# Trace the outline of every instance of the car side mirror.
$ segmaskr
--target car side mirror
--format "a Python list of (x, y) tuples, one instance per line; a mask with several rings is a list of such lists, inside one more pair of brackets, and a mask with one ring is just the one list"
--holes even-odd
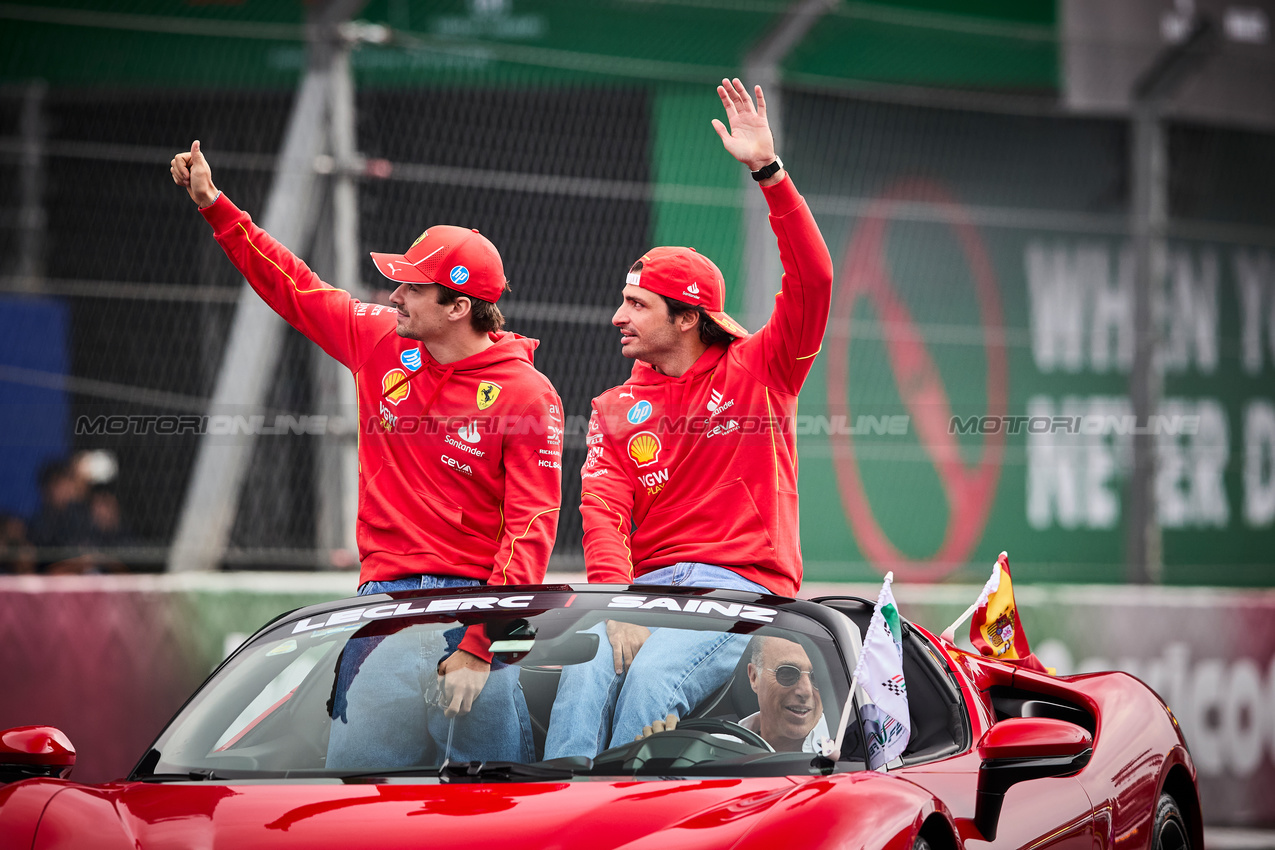
[(23, 726), (0, 731), (0, 783), (7, 783), (34, 777), (48, 777), (65, 778), (69, 776), (76, 760), (76, 751), (66, 735), (56, 728), (47, 726)]
[(1032, 779), (1067, 776), (1079, 772), (1088, 762), (1092, 754), (1092, 738), (1086, 730), (1073, 723), (1045, 717), (1006, 718), (992, 726), (979, 741), (977, 749), (982, 762), (979, 770), (974, 825), (987, 841), (995, 840), (999, 816), (1005, 793), (1013, 784)]

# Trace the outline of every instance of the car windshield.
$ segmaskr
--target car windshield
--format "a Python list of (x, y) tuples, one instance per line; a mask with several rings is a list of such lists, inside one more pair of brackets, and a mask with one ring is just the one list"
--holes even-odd
[[(135, 778), (174, 779), (313, 777), (367, 778), (435, 777), (440, 781), (670, 775), (758, 776), (816, 772), (836, 765), (834, 745), (846, 706), (858, 629), (838, 614), (812, 618), (769, 596), (702, 589), (590, 590), (556, 587), (490, 591), (480, 588), (363, 597), (318, 613), (297, 612), (266, 628), (228, 660), (179, 713), (136, 769)], [(675, 705), (676, 727), (668, 730), (666, 716), (645, 716), (657, 706)], [(474, 656), (492, 655), (489, 673)]]

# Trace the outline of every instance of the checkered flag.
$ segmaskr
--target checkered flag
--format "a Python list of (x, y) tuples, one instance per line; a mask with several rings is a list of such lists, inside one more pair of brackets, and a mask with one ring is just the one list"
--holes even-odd
[(906, 684), (902, 675), (898, 674), (885, 681), (881, 682), (879, 686), (900, 697), (906, 697)]
[(892, 572), (886, 576), (864, 640), (854, 676), (862, 685), (868, 699), (861, 704), (860, 711), (867, 743), (869, 769), (878, 769), (902, 753), (910, 737), (910, 718), (902, 663), (901, 630), (900, 620), (891, 590)]

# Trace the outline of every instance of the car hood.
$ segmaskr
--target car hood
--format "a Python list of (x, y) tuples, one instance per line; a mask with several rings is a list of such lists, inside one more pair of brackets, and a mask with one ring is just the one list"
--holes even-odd
[(899, 796), (900, 786), (916, 787), (872, 773), (827, 778), (767, 778), (658, 781), (584, 781), (524, 784), (339, 784), (326, 782), (214, 784), (210, 783), (122, 783), (95, 788), (71, 787), (54, 796), (40, 822), (37, 848), (92, 846), (107, 850), (176, 848), (195, 850), (229, 847), (388, 848), (413, 846), (460, 847), (470, 850), (487, 847), (587, 848), (726, 847), (736, 844), (758, 825), (784, 817), (784, 811), (810, 808), (810, 802), (838, 786), (858, 785), (880, 804), (871, 820), (888, 836), (917, 815), (912, 792)]

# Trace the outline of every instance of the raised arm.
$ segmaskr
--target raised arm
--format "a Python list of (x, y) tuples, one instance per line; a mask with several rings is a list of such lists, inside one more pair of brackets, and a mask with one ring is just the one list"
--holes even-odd
[(213, 183), (210, 165), (202, 153), (199, 141), (194, 141), (189, 152), (177, 153), (170, 162), (170, 172), (175, 183), (185, 189), (213, 230), (215, 237), (230, 259), (264, 301), (284, 319), (352, 371), (357, 371), (378, 340), (395, 330), (391, 308), (361, 304), (347, 293), (322, 281), (295, 255), (253, 222), (249, 215), (235, 206)]
[[(794, 394), (799, 391), (822, 344), (830, 310), (833, 274), (831, 256), (807, 205), (782, 167), (760, 182), (770, 213), (769, 220), (777, 238), (783, 270), (780, 292), (776, 296), (774, 310), (765, 327), (742, 344), (741, 355), (750, 370), (768, 386)], [(768, 123), (764, 96), (760, 86), (755, 86), (756, 106), (739, 80), (724, 80), (717, 90), (730, 124), (730, 133), (719, 119), (712, 122), (727, 151), (754, 173), (777, 161), (772, 132)]]

